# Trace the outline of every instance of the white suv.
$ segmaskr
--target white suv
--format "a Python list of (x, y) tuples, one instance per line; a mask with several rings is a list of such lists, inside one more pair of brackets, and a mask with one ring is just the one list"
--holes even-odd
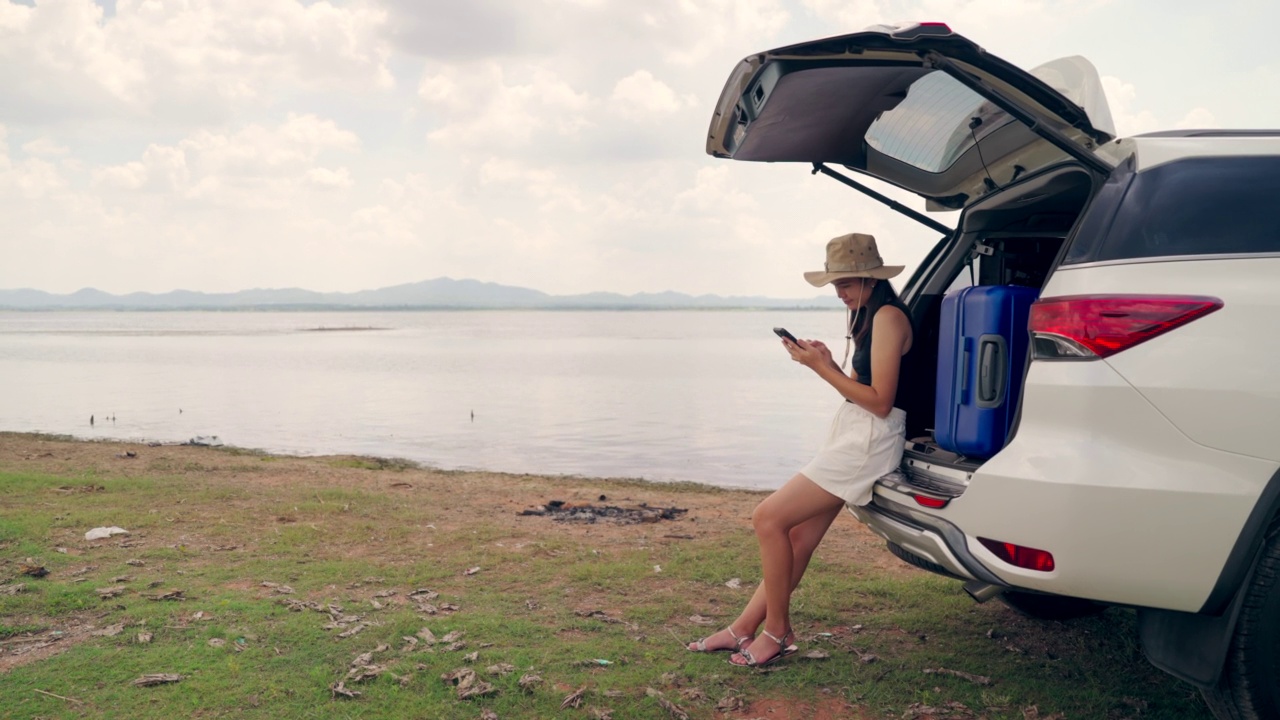
[[(976, 600), (998, 595), (1029, 615), (1064, 617), (1112, 605), (1135, 607), (1144, 651), (1155, 665), (1198, 686), (1219, 718), (1280, 717), (1280, 375), (1272, 371), (1280, 339), (1280, 131), (1182, 131), (1117, 139), (1095, 69), (1082, 58), (1066, 58), (1027, 72), (998, 59), (941, 24), (879, 28), (754, 54), (741, 62), (728, 80), (710, 125), (707, 152), (738, 160), (811, 163), (814, 169), (896, 206), (851, 178), (848, 171), (877, 178), (925, 197), (929, 209), (961, 209), (955, 229), (898, 205), (898, 209), (945, 235), (901, 292), (916, 322), (916, 348), (907, 358), (897, 404), (908, 412), (908, 441), (902, 470), (879, 481), (870, 505), (849, 508), (907, 562), (964, 580)], [(1004, 448), (988, 458), (968, 458), (944, 451), (933, 439), (941, 300), (951, 291), (969, 285), (1026, 285), (1040, 290), (1030, 318), (1031, 351), (1011, 361), (1026, 368), (1016, 418)]]

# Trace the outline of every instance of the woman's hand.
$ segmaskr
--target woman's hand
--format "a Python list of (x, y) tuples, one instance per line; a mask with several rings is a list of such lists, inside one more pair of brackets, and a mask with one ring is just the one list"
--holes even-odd
[(831, 351), (824, 343), (818, 340), (808, 340), (807, 343), (812, 347), (820, 351), (826, 362), (832, 365), (835, 365)]
[(800, 339), (799, 344), (795, 344), (783, 339), (783, 345), (793, 360), (812, 369), (822, 365), (833, 363), (830, 350), (821, 341)]

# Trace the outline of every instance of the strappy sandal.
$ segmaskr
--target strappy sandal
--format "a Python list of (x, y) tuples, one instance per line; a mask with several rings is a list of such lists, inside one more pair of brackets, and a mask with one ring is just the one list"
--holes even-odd
[[(774, 641), (778, 646), (778, 651), (773, 655), (763, 660), (757, 660), (748, 647), (744, 648), (729, 658), (729, 664), (739, 667), (745, 667), (762, 668), (770, 665), (798, 652), (799, 648), (794, 643), (786, 644), (786, 639), (794, 636), (793, 630), (788, 629), (781, 638), (776, 636), (766, 630), (762, 630), (762, 634)], [(746, 662), (734, 662), (734, 658), (739, 656), (743, 658)]]
[(711, 636), (699, 640), (692, 643), (692, 647), (686, 645), (686, 649), (691, 652), (707, 653), (708, 652), (741, 652), (745, 650), (744, 643), (754, 639), (753, 635), (745, 634), (740, 636), (735, 633), (731, 625), (724, 629), (734, 640), (734, 647), (710, 648), (706, 647), (706, 642)]

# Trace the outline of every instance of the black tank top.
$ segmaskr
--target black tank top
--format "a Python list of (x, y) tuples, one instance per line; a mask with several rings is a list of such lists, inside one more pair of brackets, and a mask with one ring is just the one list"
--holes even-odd
[[(872, 331), (874, 320), (874, 315), (868, 326), (864, 342), (859, 343), (851, 359), (851, 365), (856, 381), (862, 384), (870, 386), (872, 382), (871, 363)], [(880, 307), (894, 306), (900, 309), (910, 322), (911, 315), (905, 305), (899, 299), (894, 299)]]

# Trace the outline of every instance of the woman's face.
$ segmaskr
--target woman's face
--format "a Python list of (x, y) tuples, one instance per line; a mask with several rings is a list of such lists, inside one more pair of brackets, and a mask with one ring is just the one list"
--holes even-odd
[(876, 280), (869, 278), (845, 278), (833, 282), (838, 298), (851, 310), (856, 310), (865, 305), (870, 296)]

